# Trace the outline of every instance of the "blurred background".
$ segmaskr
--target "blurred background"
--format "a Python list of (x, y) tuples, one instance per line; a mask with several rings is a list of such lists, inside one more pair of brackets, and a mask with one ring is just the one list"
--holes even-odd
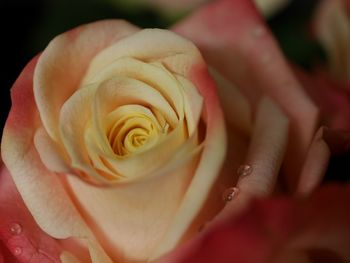
[[(1, 0), (0, 3), (2, 36), (1, 45), (2, 56), (0, 81), (1, 89), (1, 128), (4, 123), (10, 107), (9, 90), (22, 69), (31, 58), (46, 47), (50, 40), (57, 35), (81, 24), (105, 18), (120, 18), (125, 19), (141, 27), (150, 27), (167, 28), (183, 17), (191, 13), (195, 8), (208, 1), (204, 0)], [(312, 14), (313, 7), (317, 1), (313, 0), (293, 0), (274, 15), (270, 15), (268, 21), (273, 31), (277, 36), (284, 51), (292, 61), (306, 67), (319, 58), (322, 53), (317, 43), (312, 40), (308, 31), (308, 24)]]
[[(51, 39), (57, 35), (81, 24), (105, 18), (118, 18), (125, 19), (141, 27), (150, 27), (167, 28), (190, 13), (207, 0), (71, 0), (0, 0), (0, 14), (2, 32), (1, 43), (1, 68), (0, 72), (1, 100), (1, 109), (0, 124), (2, 128), (10, 108), (10, 88), (25, 65), (32, 57), (45, 48)], [(278, 11), (272, 9), (268, 11), (267, 21), (286, 55), (293, 62), (307, 69), (325, 59), (324, 53), (318, 44), (312, 37), (310, 30), (310, 23), (317, 0), (285, 0), (285, 5), (280, 6)], [(344, 156), (342, 160), (333, 159), (330, 169), (332, 174), (340, 174), (337, 179), (345, 180), (349, 177), (342, 175)], [(350, 159), (348, 155), (345, 160), (347, 163)], [(260, 3), (265, 0), (255, 0)], [(269, 2), (277, 2), (273, 0)]]

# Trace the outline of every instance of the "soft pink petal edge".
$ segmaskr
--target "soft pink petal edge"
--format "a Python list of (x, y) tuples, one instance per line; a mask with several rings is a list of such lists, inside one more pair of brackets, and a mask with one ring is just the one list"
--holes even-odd
[[(62, 249), (58, 242), (41, 230), (37, 225), (22, 200), (12, 180), (11, 176), (5, 166), (0, 167), (0, 239), (7, 248), (19, 262), (27, 262), (31, 260), (44, 263), (49, 262), (59, 262), (59, 256), (62, 250)], [(6, 258), (6, 262), (10, 262), (9, 255)]]
[(58, 175), (47, 170), (42, 163), (33, 143), (33, 140), (36, 129), (41, 126), (34, 100), (33, 89), (33, 74), (38, 58), (36, 56), (24, 69), (11, 89), (12, 107), (4, 129), (1, 145), (1, 154), (4, 162), (9, 171), (20, 194), (25, 204), (36, 222), (43, 231), (54, 238), (63, 239), (71, 237), (76, 237), (86, 241), (90, 249), (91, 256), (94, 263), (94, 258), (99, 258), (104, 260), (100, 262), (109, 262), (108, 258), (95, 241), (90, 231), (71, 201), (66, 192)]
[[(278, 262), (304, 262), (299, 259), (308, 259), (305, 262), (346, 262), (350, 259), (350, 254), (348, 249), (350, 228), (348, 223), (350, 219), (348, 205), (350, 200), (349, 189), (350, 185), (332, 185), (321, 187), (307, 199), (301, 199), (281, 197), (254, 201), (249, 208), (238, 217), (228, 220), (217, 226), (203, 236), (196, 242), (190, 242), (178, 248), (170, 254), (158, 260), (157, 263), (164, 262), (168, 263), (175, 262), (225, 262), (230, 261), (255, 263)], [(293, 258), (299, 260), (287, 261)]]

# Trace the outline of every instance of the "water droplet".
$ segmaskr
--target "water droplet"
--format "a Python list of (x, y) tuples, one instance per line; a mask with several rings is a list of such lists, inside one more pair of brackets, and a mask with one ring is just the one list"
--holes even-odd
[(253, 36), (256, 37), (261, 37), (265, 32), (265, 28), (262, 26), (256, 26), (253, 30)]
[(17, 256), (21, 254), (22, 252), (22, 248), (20, 247), (15, 247), (13, 250), (13, 254)]
[(232, 201), (232, 200), (237, 193), (238, 195), (239, 189), (236, 187), (232, 187), (227, 189), (223, 192), (223, 201), (227, 202)]
[(10, 232), (14, 235), (19, 235), (22, 231), (22, 227), (21, 225), (17, 223), (13, 223), (10, 227)]
[(239, 166), (237, 170), (237, 175), (241, 177), (246, 176), (251, 174), (253, 170), (252, 166), (245, 164), (240, 166)]

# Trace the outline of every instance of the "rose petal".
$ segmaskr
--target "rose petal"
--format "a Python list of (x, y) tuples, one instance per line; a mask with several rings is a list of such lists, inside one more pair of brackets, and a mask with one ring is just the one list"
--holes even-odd
[(167, 176), (159, 177), (140, 183), (121, 188), (100, 188), (89, 185), (74, 177), (70, 177), (68, 181), (77, 206), (103, 246), (108, 249), (110, 255), (115, 262), (123, 260), (145, 260), (149, 257), (150, 253), (159, 242), (173, 216), (186, 189), (186, 187), (193, 174), (196, 167), (196, 162), (191, 162), (181, 169), (177, 169), (176, 172), (168, 173)]
[(0, 240), (0, 263), (20, 263), (10, 252), (6, 246)]
[(297, 193), (302, 195), (309, 194), (318, 187), (322, 180), (327, 170), (331, 154), (330, 149), (323, 137), (324, 137), (324, 128), (320, 128), (316, 134), (307, 154), (302, 171), (301, 172), (299, 183), (297, 189)]
[(44, 128), (39, 128), (36, 132), (34, 138), (34, 142), (35, 146), (38, 151), (40, 158), (46, 167), (51, 171), (61, 173), (73, 173), (72, 168), (68, 166), (67, 161), (64, 157), (66, 157), (64, 152), (61, 151), (60, 147), (57, 147), (57, 144), (51, 139), (47, 133)]
[(60, 258), (62, 263), (79, 263), (82, 261), (80, 261), (75, 257), (73, 255), (66, 251), (65, 250), (62, 254), (61, 252)]
[(300, 200), (294, 199), (280, 198), (256, 201), (251, 205), (249, 209), (238, 217), (228, 220), (210, 231), (199, 240), (190, 242), (174, 251), (156, 263), (165, 262), (229, 262), (252, 263), (283, 262), (348, 262), (350, 258), (349, 246), (350, 240), (350, 229), (349, 225), (350, 215), (348, 207), (350, 200), (350, 184), (346, 185), (334, 185), (322, 188), (309, 198)]
[(225, 207), (214, 220), (216, 224), (221, 221), (226, 219), (233, 214), (239, 213), (253, 197), (258, 197), (270, 195), (274, 191), (275, 186), (287, 145), (289, 122), (287, 117), (273, 101), (264, 97), (259, 104), (256, 118), (252, 137), (246, 158), (244, 164), (249, 165), (252, 170), (250, 174), (241, 176), (238, 180), (237, 186), (239, 190), (238, 195), (232, 201), (227, 203)]
[(120, 20), (107, 20), (93, 23), (76, 28), (68, 32), (58, 36), (52, 41), (42, 54), (35, 71), (34, 83), (35, 81), (34, 89), (35, 97), (43, 124), (48, 133), (56, 142), (60, 140), (58, 124), (59, 116), (59, 111), (63, 103), (79, 88), (80, 82), (89, 65), (90, 61), (98, 52), (128, 35), (135, 33), (138, 29), (130, 24)]
[(67, 194), (58, 176), (46, 169), (42, 163), (33, 143), (34, 134), (40, 122), (34, 101), (33, 88), (32, 82), (34, 69), (39, 57), (36, 57), (26, 66), (12, 88), (12, 108), (5, 126), (3, 133), (1, 148), (2, 159), (9, 170), (18, 190), (31, 214), (38, 225), (49, 235), (56, 238), (62, 238), (76, 237), (88, 241), (87, 244), (90, 250), (92, 259), (97, 258), (101, 261), (92, 261), (95, 262), (110, 262), (102, 250), (94, 241), (89, 230), (77, 211)]
[(331, 77), (328, 73), (320, 71), (306, 72), (296, 67), (293, 67), (295, 73), (299, 80), (303, 85), (306, 91), (320, 109), (323, 120), (326, 125), (333, 129), (339, 129), (350, 130), (350, 123), (349, 119), (350, 113), (350, 92), (349, 94), (350, 87), (350, 83), (342, 82)]
[(3, 166), (0, 173), (0, 243), (3, 241), (7, 248), (12, 254), (12, 256), (6, 252), (6, 248), (4, 246), (4, 257), (7, 262), (27, 262), (30, 260), (38, 262), (59, 262), (59, 255), (62, 250), (58, 242), (49, 236), (39, 228), (27, 209), (17, 190), (7, 169)]
[[(197, 87), (204, 100), (205, 110), (205, 116), (204, 121), (206, 122), (207, 128), (205, 139), (205, 145), (197, 168), (193, 178), (186, 192), (171, 224), (161, 243), (153, 253), (151, 259), (154, 259), (174, 248), (180, 242), (184, 235), (187, 231), (188, 236), (193, 236), (198, 230), (198, 225), (190, 223), (196, 222), (196, 217), (201, 217), (201, 209), (207, 209), (206, 218), (213, 216), (222, 205), (220, 198), (208, 198), (209, 194), (216, 184), (225, 181), (225, 176), (220, 176), (220, 172), (224, 159), (226, 151), (226, 136), (224, 123), (222, 114), (215, 88), (215, 84), (211, 78), (205, 65), (201, 63), (191, 69), (189, 76), (189, 80)], [(208, 202), (212, 202), (210, 206), (207, 206)]]
[(144, 29), (126, 38), (120, 40), (117, 45), (113, 45), (105, 49), (101, 52), (92, 60), (84, 79), (83, 83), (89, 83), (90, 80), (105, 68), (112, 64), (114, 61), (123, 57), (130, 57), (149, 62), (160, 62), (171, 72), (187, 77), (190, 69), (202, 60), (201, 56), (197, 48), (191, 42), (186, 39), (182, 38), (170, 31), (158, 29)]
[(204, 7), (176, 26), (174, 30), (190, 39), (199, 46), (207, 61), (227, 78), (240, 88), (253, 104), (258, 100), (262, 93), (266, 93), (274, 99), (287, 114), (291, 121), (290, 139), (286, 159), (286, 171), (288, 180), (292, 189), (296, 186), (297, 179), (307, 150), (314, 134), (318, 119), (318, 113), (317, 109), (307, 96), (291, 72), (276, 43), (263, 22), (252, 1), (242, 0), (218, 0)]

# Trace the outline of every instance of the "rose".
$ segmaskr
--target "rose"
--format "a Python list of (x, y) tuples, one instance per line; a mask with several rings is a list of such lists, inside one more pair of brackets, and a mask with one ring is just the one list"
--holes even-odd
[[(223, 191), (237, 182), (240, 192), (234, 202), (229, 203), (212, 224), (240, 210), (251, 197), (270, 194), (274, 189), (287, 144), (289, 121), (277, 104), (263, 95), (269, 95), (281, 106), (291, 120), (291, 133), (284, 172), (295, 177), (301, 172), (301, 178), (309, 183), (301, 185), (303, 191), (308, 192), (314, 188), (326, 165), (315, 165), (315, 158), (325, 164), (329, 155), (322, 140), (316, 140), (308, 149), (316, 128), (317, 110), (305, 94), (291, 73), (275, 43), (253, 5), (247, 1), (227, 1), (222, 0), (207, 6), (174, 29), (197, 42), (210, 65), (214, 67), (212, 74), (216, 79), (225, 109), (230, 138), (226, 164), (218, 181), (214, 184), (221, 163), (224, 140), (222, 123), (211, 79), (197, 50), (193, 45), (172, 33), (156, 30), (148, 30), (136, 33), (137, 29), (124, 23), (114, 26), (114, 22), (102, 22), (77, 29), (58, 38), (41, 55), (37, 65), (35, 60), (28, 65), (14, 86), (13, 93), (13, 108), (5, 128), (2, 149), (4, 159), (27, 206), (41, 228), (51, 236), (57, 239), (75, 237), (86, 243), (65, 246), (67, 250), (83, 259), (85, 244), (90, 250), (92, 261), (109, 261), (104, 249), (113, 260), (119, 259), (124, 250), (126, 259), (143, 259), (160, 255), (178, 244), (180, 238), (186, 239), (194, 234), (202, 224), (211, 219), (223, 205), (221, 198), (222, 192), (227, 193), (226, 200), (230, 200), (235, 193)], [(96, 78), (99, 87), (107, 91), (112, 81), (103, 81), (108, 74), (108, 70), (98, 70), (107, 62), (113, 60), (109, 49), (110, 41), (118, 41), (111, 49), (118, 49), (112, 56), (123, 56), (114, 66), (117, 71), (138, 68), (145, 64), (156, 67), (167, 76), (181, 75), (178, 81), (187, 83), (190, 98), (199, 98), (189, 81), (197, 88), (204, 101), (203, 123), (206, 127), (203, 148), (199, 155), (198, 171), (202, 168), (209, 176), (187, 173), (194, 162), (185, 162), (187, 158), (181, 158), (175, 167), (179, 175), (193, 177), (182, 182), (185, 188), (177, 200), (183, 198), (176, 213), (176, 200), (154, 209), (167, 210), (169, 217), (174, 215), (174, 221), (160, 219), (158, 212), (147, 208), (148, 217), (133, 213), (130, 209), (139, 204), (140, 196), (149, 198), (144, 202), (154, 204), (164, 204), (167, 196), (173, 197), (173, 187), (160, 187), (161, 182), (175, 177), (157, 177), (161, 164), (155, 160), (148, 172), (157, 172), (153, 177), (143, 181), (139, 178), (121, 179), (95, 155), (107, 158), (99, 138), (110, 122), (107, 116), (110, 96), (95, 92), (96, 84), (75, 91), (80, 84), (90, 83), (94, 71), (101, 73)], [(179, 137), (180, 145), (188, 146), (183, 153), (188, 154), (199, 144), (191, 144), (191, 124), (197, 124), (195, 119), (187, 125), (187, 136)], [(97, 184), (119, 184), (134, 180), (134, 185), (119, 187), (100, 187), (83, 183), (80, 177)], [(163, 233), (158, 224), (154, 233), (146, 232), (145, 239), (130, 237), (130, 233), (141, 235), (153, 225), (155, 219), (162, 223)], [(31, 79), (35, 68), (34, 83), (36, 105), (32, 93)], [(172, 101), (177, 114), (181, 116), (177, 107), (181, 101)], [(164, 59), (165, 69), (151, 58), (158, 60)], [(102, 95), (108, 103), (101, 105), (99, 100)], [(84, 104), (93, 105), (91, 114)], [(134, 54), (140, 61), (128, 60)], [(118, 209), (118, 218), (115, 211), (122, 204), (126, 210)], [(61, 260), (67, 260), (68, 254), (64, 252)], [(231, 25), (232, 31), (225, 31), (226, 25)], [(167, 131), (167, 126), (160, 125), (161, 131)], [(189, 110), (198, 113), (197, 105)], [(118, 140), (116, 146), (119, 155), (126, 152), (117, 148)], [(168, 50), (167, 57), (161, 53), (164, 49)], [(129, 86), (128, 82), (112, 82)], [(150, 79), (158, 74), (146, 74)], [(188, 65), (181, 71), (176, 67)], [(152, 143), (154, 139), (153, 135), (147, 138)], [(240, 90), (234, 88), (231, 82), (235, 83)], [(149, 116), (145, 125), (153, 120)], [(150, 239), (161, 246), (152, 245)], [(131, 135), (145, 136), (136, 132)], [(158, 40), (163, 45), (154, 45)], [(65, 174), (76, 173), (77, 177)], [(58, 127), (63, 119), (65, 124)], [(60, 172), (56, 176), (51, 171)], [(286, 95), (294, 100), (288, 101)], [(58, 116), (59, 108), (63, 114)], [(200, 132), (198, 139), (204, 137)], [(178, 170), (186, 164), (183, 171)], [(114, 30), (118, 30), (117, 39)], [(162, 159), (167, 161), (165, 153)], [(152, 193), (159, 198), (152, 198)], [(134, 50), (141, 52), (135, 55)], [(233, 174), (238, 169), (238, 175)]]
[[(121, 257), (145, 260), (158, 250), (167, 249), (187, 232), (194, 232), (188, 227), (198, 213), (212, 184), (216, 179), (224, 156), (225, 138), (221, 114), (214, 90), (214, 84), (207, 73), (204, 62), (196, 48), (189, 42), (174, 34), (163, 30), (141, 30), (121, 21), (102, 21), (79, 28), (56, 38), (40, 56), (29, 64), (15, 84), (12, 94), (13, 107), (5, 128), (2, 146), (2, 156), (21, 194), (39, 226), (52, 236), (61, 239), (75, 237), (85, 240), (94, 261), (104, 257), (108, 260), (93, 238), (91, 232), (108, 251), (110, 257), (117, 262)], [(110, 185), (108, 188), (85, 184), (83, 180), (96, 184)], [(31, 84), (33, 74), (34, 97)], [(64, 174), (76, 174), (75, 178)], [(158, 248), (161, 239), (163, 248)], [(68, 192), (73, 201), (68, 200)], [(43, 211), (46, 202), (48, 208)], [(200, 187), (201, 194), (196, 193)]]

